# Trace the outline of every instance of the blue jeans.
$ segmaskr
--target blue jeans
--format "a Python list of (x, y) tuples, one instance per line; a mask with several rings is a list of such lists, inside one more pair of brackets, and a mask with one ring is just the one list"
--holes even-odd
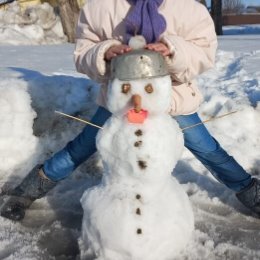
[[(224, 184), (229, 188), (237, 192), (249, 185), (251, 181), (251, 176), (229, 155), (209, 133), (203, 124), (183, 131), (184, 135), (185, 147), (189, 149), (200, 162), (212, 173), (215, 178)], [(44, 171), (47, 177), (54, 181), (58, 181), (65, 178), (76, 168), (83, 162), (89, 158), (96, 150), (96, 142), (95, 138), (99, 129), (91, 126), (87, 125), (79, 135), (75, 139), (70, 142), (60, 151), (44, 163)], [(175, 118), (181, 128), (199, 123), (202, 122), (201, 121), (197, 113), (190, 115), (176, 116)], [(99, 107), (91, 122), (100, 126), (103, 126), (106, 121), (111, 115), (109, 111), (101, 107)]]

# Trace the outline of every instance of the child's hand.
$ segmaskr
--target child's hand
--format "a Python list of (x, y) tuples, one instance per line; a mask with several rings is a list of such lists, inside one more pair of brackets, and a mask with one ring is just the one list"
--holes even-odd
[(120, 55), (124, 53), (126, 53), (132, 50), (128, 45), (123, 45), (123, 44), (121, 45), (116, 45), (111, 47), (106, 51), (105, 56), (105, 60), (110, 61), (110, 60), (118, 55)]
[(169, 49), (164, 43), (159, 42), (157, 43), (151, 43), (146, 45), (145, 48), (149, 50), (155, 51), (160, 53), (164, 56), (168, 56), (172, 54), (171, 53)]

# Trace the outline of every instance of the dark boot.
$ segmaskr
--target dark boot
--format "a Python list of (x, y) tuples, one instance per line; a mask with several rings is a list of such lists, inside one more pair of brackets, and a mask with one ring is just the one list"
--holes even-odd
[(6, 193), (3, 198), (3, 203), (0, 207), (0, 215), (6, 218), (16, 221), (22, 220), (25, 215), (25, 210), (30, 207), (34, 200), (38, 199), (44, 196), (50, 190), (55, 187), (56, 183), (48, 179), (45, 175), (42, 169), (42, 166), (38, 165), (32, 169), (22, 182), (22, 183), (12, 190), (7, 192)]
[(241, 191), (236, 194), (237, 197), (240, 202), (245, 206), (251, 210), (256, 213), (260, 216), (260, 180), (253, 178), (253, 179), (249, 186), (245, 188)]

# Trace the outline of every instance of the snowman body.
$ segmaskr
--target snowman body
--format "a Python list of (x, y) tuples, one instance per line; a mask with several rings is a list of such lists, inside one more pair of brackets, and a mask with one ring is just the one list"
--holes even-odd
[[(182, 250), (190, 239), (194, 226), (193, 212), (187, 195), (171, 173), (181, 155), (183, 148), (183, 135), (177, 124), (167, 113), (171, 97), (171, 81), (169, 75), (159, 78), (135, 80), (127, 83), (116, 79), (111, 83), (108, 96), (108, 106), (113, 115), (106, 123), (97, 136), (97, 148), (101, 156), (104, 166), (104, 174), (101, 184), (85, 192), (81, 200), (84, 211), (82, 230), (82, 257), (87, 256), (91, 253), (95, 254), (98, 260), (170, 260)], [(143, 109), (149, 113), (143, 124), (130, 122), (126, 115), (132, 107), (131, 101), (134, 94), (141, 97)], [(124, 84), (130, 85), (130, 90), (124, 91)], [(152, 86), (152, 92), (147, 93), (147, 86)]]

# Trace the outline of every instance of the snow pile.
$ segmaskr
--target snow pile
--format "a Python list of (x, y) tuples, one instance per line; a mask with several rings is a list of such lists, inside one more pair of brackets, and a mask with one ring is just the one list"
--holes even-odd
[(89, 100), (96, 94), (90, 89), (96, 84), (89, 80), (65, 76), (51, 76), (38, 75), (27, 82), (21, 79), (11, 79), (3, 78), (0, 82), (0, 104), (1, 106), (0, 117), (0, 190), (5, 190), (17, 184), (27, 173), (36, 162), (40, 163), (52, 153), (57, 151), (63, 147), (66, 142), (74, 137), (81, 129), (84, 125), (62, 118), (55, 113), (56, 110), (75, 115), (87, 113), (93, 114), (95, 107), (89, 104)]
[(0, 44), (27, 45), (50, 44), (56, 44), (68, 41), (63, 32), (63, 30), (60, 19), (55, 13), (53, 8), (50, 4), (46, 3), (30, 7), (24, 10), (21, 9), (17, 1), (16, 1), (8, 5), (8, 9), (4, 10), (0, 10)]
[[(9, 175), (13, 174), (22, 165), (26, 165), (37, 152), (38, 139), (33, 134), (32, 125), (33, 127), (33, 121), (36, 116), (30, 105), (31, 99), (27, 91), (26, 83), (14, 79), (12, 80), (4, 80), (0, 81), (0, 123), (0, 182), (7, 182)], [(31, 167), (30, 162), (28, 167)]]
[[(223, 119), (214, 121), (208, 124), (208, 128), (216, 136), (218, 140), (239, 162), (244, 168), (250, 170), (256, 167), (256, 158), (260, 158), (259, 144), (260, 142), (260, 118), (259, 114), (260, 110), (260, 90), (259, 86), (260, 78), (260, 72), (256, 69), (258, 65), (256, 62), (260, 57), (260, 51), (253, 51), (238, 57), (235, 53), (223, 51), (219, 51), (217, 57), (216, 70), (213, 70), (200, 77), (200, 85), (203, 86), (205, 101), (201, 107), (201, 112), (209, 117), (224, 114), (233, 111), (238, 111), (235, 114)], [(243, 147), (243, 151), (246, 152), (247, 156), (241, 156), (241, 147)], [(212, 86), (217, 84), (217, 88)], [(246, 62), (249, 58), (250, 62)], [(224, 128), (228, 131), (223, 131)]]

